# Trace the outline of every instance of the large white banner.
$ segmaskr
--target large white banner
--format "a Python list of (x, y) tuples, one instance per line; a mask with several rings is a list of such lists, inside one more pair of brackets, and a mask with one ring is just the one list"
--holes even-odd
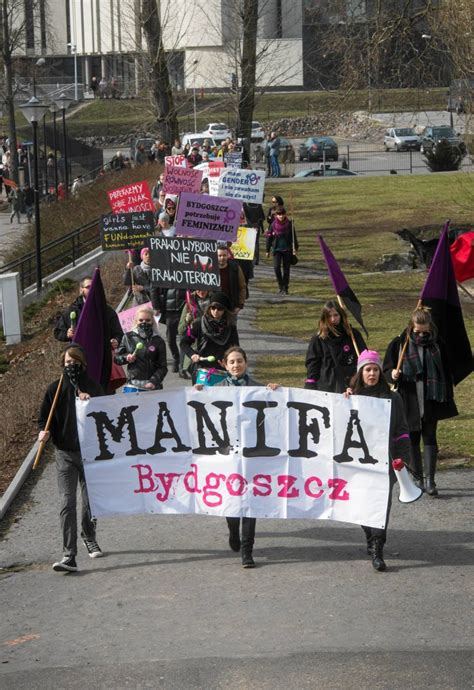
[(200, 391), (191, 388), (100, 397), (77, 402), (78, 430), (93, 515), (156, 513), (195, 513), (224, 516), (247, 516), (273, 518), (317, 518), (384, 527), (389, 489), (388, 433), (391, 401), (356, 395), (347, 401), (340, 395), (288, 388), (271, 391), (263, 387), (216, 387)]

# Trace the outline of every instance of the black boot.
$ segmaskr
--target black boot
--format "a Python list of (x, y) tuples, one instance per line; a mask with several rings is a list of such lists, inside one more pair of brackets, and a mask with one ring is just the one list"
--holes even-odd
[(372, 563), (374, 569), (380, 572), (386, 571), (387, 567), (383, 558), (383, 542), (381, 538), (374, 538), (370, 546), (371, 551)]
[(434, 479), (436, 470), (438, 451), (437, 446), (424, 446), (424, 456), (425, 488), (426, 493), (431, 496), (438, 496), (438, 493)]
[(252, 556), (252, 549), (249, 547), (246, 547), (242, 548), (242, 567), (245, 568), (253, 568), (255, 567), (255, 563)]
[(226, 520), (228, 525), (229, 531), (229, 545), (232, 551), (239, 552), (241, 548), (240, 531), (240, 518), (231, 518), (227, 517)]
[(423, 470), (421, 454), (421, 450), (419, 446), (410, 446), (410, 454), (409, 467), (413, 474), (414, 482), (418, 487), (424, 491), (425, 489), (423, 478)]

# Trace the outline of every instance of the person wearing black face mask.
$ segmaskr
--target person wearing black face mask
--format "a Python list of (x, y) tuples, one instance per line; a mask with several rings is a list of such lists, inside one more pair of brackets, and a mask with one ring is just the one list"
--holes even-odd
[[(96, 526), (91, 516), (77, 430), (76, 411), (75, 403), (77, 397), (83, 400), (103, 394), (102, 387), (87, 377), (85, 353), (79, 345), (72, 345), (67, 348), (62, 356), (63, 376), (48, 387), (41, 406), (38, 422), (40, 430), (38, 440), (47, 442), (51, 436), (55, 447), (55, 455), (61, 506), (60, 514), (63, 537), (63, 559), (53, 564), (53, 569), (58, 572), (74, 572), (78, 570), (76, 561), (77, 549), (77, 522), (76, 499), (77, 485), (80, 484), (82, 499), (81, 536), (90, 557), (95, 558), (102, 556), (102, 551), (96, 541)], [(59, 394), (49, 429), (44, 431), (58, 386)]]
[[(410, 465), (418, 485), (430, 496), (438, 496), (438, 491), (434, 480), (438, 455), (437, 436), (437, 421), (458, 415), (454, 399), (452, 378), (444, 345), (437, 337), (437, 332), (428, 309), (421, 308), (414, 311), (407, 329), (389, 344), (384, 361), (384, 374), (396, 387), (402, 398), (410, 432), (411, 459)], [(399, 369), (397, 364), (407, 338), (407, 345)], [(421, 440), (423, 440), (423, 462), (421, 452)]]
[(134, 328), (123, 336), (120, 346), (116, 352), (115, 357), (116, 364), (127, 365), (127, 383), (139, 389), (145, 390), (162, 389), (162, 382), (167, 373), (166, 354), (166, 346), (164, 341), (158, 333), (153, 310), (148, 307), (142, 307), (137, 312), (135, 316)]

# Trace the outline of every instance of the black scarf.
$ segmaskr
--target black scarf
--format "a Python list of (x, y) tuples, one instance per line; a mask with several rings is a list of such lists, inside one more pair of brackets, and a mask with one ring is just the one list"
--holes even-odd
[(203, 333), (206, 337), (208, 339), (219, 345), (225, 345), (230, 338), (231, 330), (226, 318), (219, 321), (210, 317), (211, 316), (205, 314), (202, 318), (201, 324)]
[[(425, 366), (426, 378), (424, 381), (424, 396), (426, 400), (432, 400), (438, 402), (445, 402), (447, 399), (447, 390), (446, 381), (441, 358), (441, 353), (438, 345), (431, 334), (426, 338), (420, 338), (412, 331), (409, 337), (408, 346), (403, 357), (402, 372), (406, 381), (413, 382), (423, 379), (423, 369)], [(424, 366), (419, 354), (418, 347), (423, 347), (424, 361)]]

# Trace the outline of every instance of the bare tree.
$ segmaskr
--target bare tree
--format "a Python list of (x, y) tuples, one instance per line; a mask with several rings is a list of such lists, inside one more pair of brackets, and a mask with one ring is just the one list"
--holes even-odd
[(178, 135), (178, 122), (170, 80), (167, 61), (163, 43), (162, 27), (156, 0), (141, 0), (141, 22), (148, 46), (148, 57), (150, 73), (150, 90), (155, 112), (158, 131), (161, 138), (168, 142), (172, 142)]
[[(257, 35), (258, 13), (258, 0), (244, 0), (242, 8), (242, 21), (243, 33), (241, 67), (241, 86), (238, 104), (238, 113), (237, 130), (240, 136), (246, 141), (250, 142), (253, 115), (255, 106), (256, 73), (257, 59)], [(246, 150), (247, 160), (250, 152)]]

